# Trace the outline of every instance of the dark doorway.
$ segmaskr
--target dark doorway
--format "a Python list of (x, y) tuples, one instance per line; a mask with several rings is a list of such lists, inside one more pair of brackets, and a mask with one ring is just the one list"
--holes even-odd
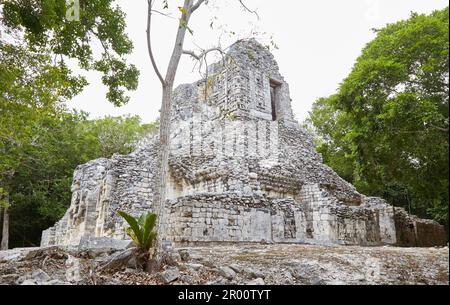
[(275, 121), (277, 120), (277, 108), (278, 102), (277, 104), (278, 98), (278, 93), (280, 85), (281, 84), (272, 80), (270, 82), (270, 88), (271, 106), (272, 116), (272, 120)]

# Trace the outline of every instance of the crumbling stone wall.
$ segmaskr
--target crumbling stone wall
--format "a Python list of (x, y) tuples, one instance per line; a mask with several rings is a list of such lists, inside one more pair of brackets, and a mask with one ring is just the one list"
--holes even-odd
[(436, 226), (435, 222), (427, 220), (420, 219), (414, 216), (410, 215), (403, 209), (396, 208), (394, 217), (396, 230), (396, 237), (399, 244), (411, 247), (428, 247), (438, 245), (445, 245), (447, 238), (445, 230), (442, 226)]
[[(323, 163), (322, 157), (316, 152), (311, 135), (301, 128), (293, 116), (288, 85), (282, 77), (272, 54), (254, 40), (244, 40), (233, 45), (224, 60), (210, 67), (208, 79), (180, 86), (175, 90), (172, 117), (170, 167), (164, 237), (177, 243), (214, 242), (260, 242), (365, 245), (395, 244), (409, 246), (441, 245), (446, 241), (444, 229), (435, 222), (411, 217), (404, 210), (395, 209), (380, 198), (370, 198), (358, 193), (356, 189)], [(120, 239), (125, 238), (123, 221), (116, 215), (119, 208), (137, 216), (146, 211), (151, 211), (158, 179), (158, 140), (153, 139), (128, 156), (115, 155), (110, 159), (100, 159), (81, 166), (75, 171), (71, 206), (62, 220), (53, 227), (43, 232), (42, 245), (76, 243), (84, 236), (112, 236)]]
[(41, 245), (66, 244), (78, 244), (82, 237), (91, 236), (97, 237), (104, 236), (109, 236), (121, 239), (126, 238), (123, 221), (117, 214), (117, 210), (123, 210), (135, 216), (150, 210), (155, 187), (155, 179), (157, 164), (157, 151), (155, 143), (149, 143), (147, 149), (141, 149), (127, 156), (115, 155), (110, 159), (99, 159), (80, 166), (75, 171), (72, 186), (72, 197), (70, 206), (63, 218), (53, 226), (42, 233)]

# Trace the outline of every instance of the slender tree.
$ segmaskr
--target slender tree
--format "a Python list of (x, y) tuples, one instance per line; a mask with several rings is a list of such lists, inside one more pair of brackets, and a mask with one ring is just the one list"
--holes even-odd
[(9, 246), (9, 194), (2, 188), (0, 188), (0, 218), (2, 218), (2, 237), (0, 245), (0, 250), (7, 250)]
[(7, 206), (6, 205), (3, 209), (3, 219), (2, 234), (2, 238), (1, 243), (0, 250), (7, 250), (9, 247), (9, 207)]
[[(157, 216), (157, 227), (158, 237), (154, 253), (154, 257), (150, 261), (148, 268), (150, 272), (160, 269), (163, 252), (161, 239), (164, 235), (166, 190), (168, 180), (169, 168), (168, 160), (169, 158), (171, 120), (172, 96), (175, 79), (180, 61), (183, 54), (190, 56), (198, 61), (202, 61), (210, 53), (215, 51), (223, 53), (223, 50), (219, 47), (211, 48), (207, 50), (203, 50), (198, 54), (192, 51), (183, 49), (187, 31), (191, 32), (189, 25), (192, 16), (202, 6), (208, 4), (208, 0), (184, 0), (183, 7), (179, 7), (180, 14), (179, 25), (175, 37), (175, 42), (165, 76), (161, 73), (156, 62), (151, 42), (152, 32), (152, 23), (153, 7), (156, 1), (154, 0), (147, 0), (148, 4), (147, 27), (147, 41), (149, 57), (153, 68), (161, 83), (162, 89), (162, 105), (160, 115), (160, 176), (158, 188), (158, 199), (154, 201), (155, 206), (154, 211)], [(238, 0), (244, 9), (257, 15), (257, 12), (251, 10), (244, 4), (242, 0)], [(164, 7), (168, 9), (168, 1), (164, 0)]]

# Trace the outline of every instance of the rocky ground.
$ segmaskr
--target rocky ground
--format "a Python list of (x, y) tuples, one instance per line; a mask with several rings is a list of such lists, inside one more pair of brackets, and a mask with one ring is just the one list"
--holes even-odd
[(449, 284), (449, 247), (441, 248), (354, 247), (350, 246), (276, 245), (251, 244), (247, 245), (213, 245), (173, 249), (170, 255), (169, 265), (160, 274), (150, 275), (137, 269), (131, 260), (126, 265), (115, 270), (101, 268), (127, 251), (122, 244), (119, 248), (72, 249), (56, 247), (19, 249), (0, 252), (0, 284), (23, 285), (102, 285), (130, 284), (134, 285), (155, 284), (280, 284), (323, 285), (349, 284), (353, 285), (382, 284)]

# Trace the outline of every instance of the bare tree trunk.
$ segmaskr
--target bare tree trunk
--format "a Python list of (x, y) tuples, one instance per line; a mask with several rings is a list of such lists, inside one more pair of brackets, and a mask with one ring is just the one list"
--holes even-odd
[(149, 54), (153, 67), (161, 82), (163, 92), (160, 122), (160, 169), (159, 174), (160, 176), (158, 188), (158, 198), (154, 202), (155, 205), (154, 210), (157, 217), (157, 223), (156, 228), (158, 235), (156, 242), (154, 254), (147, 265), (147, 270), (152, 273), (160, 270), (164, 255), (162, 242), (167, 231), (165, 227), (166, 223), (165, 207), (166, 199), (166, 190), (168, 181), (169, 169), (170, 139), (171, 120), (172, 98), (172, 93), (180, 59), (183, 54), (183, 46), (186, 34), (187, 28), (191, 15), (205, 0), (198, 0), (194, 6), (194, 0), (184, 0), (183, 11), (176, 37), (175, 43), (165, 78), (163, 78), (157, 67), (153, 54), (150, 41), (151, 31), (152, 1), (149, 0), (149, 5), (147, 29), (147, 39)]
[(166, 195), (169, 172), (170, 137), (170, 116), (172, 101), (172, 95), (173, 85), (169, 86), (163, 86), (163, 93), (161, 114), (160, 123), (160, 162), (158, 197), (156, 201), (155, 214), (158, 215), (157, 222), (157, 228), (158, 235), (155, 246), (154, 259), (150, 261), (147, 270), (151, 273), (159, 271), (162, 262), (163, 254), (162, 242), (164, 239), (166, 219), (165, 207)]
[[(163, 94), (160, 121), (160, 169), (159, 173), (160, 177), (157, 192), (157, 197), (154, 201), (154, 211), (157, 216), (156, 230), (158, 234), (153, 254), (148, 262), (146, 267), (147, 271), (152, 272), (159, 271), (164, 256), (162, 242), (165, 238), (167, 231), (167, 224), (165, 212), (166, 192), (169, 174), (170, 135), (171, 123), (172, 96), (175, 79), (182, 54), (186, 54), (192, 56), (198, 60), (212, 51), (215, 50), (222, 52), (220, 48), (214, 48), (204, 51), (200, 56), (196, 56), (193, 52), (184, 51), (183, 46), (190, 19), (193, 13), (204, 4), (209, 2), (206, 0), (184, 0), (184, 4), (180, 11), (182, 12), (173, 50), (165, 77), (162, 74), (159, 69), (152, 50), (151, 35), (152, 16), (154, 0), (147, 0), (148, 4), (147, 27), (147, 43), (148, 51), (152, 66), (162, 85)], [(258, 15), (256, 11), (249, 10), (242, 0), (239, 0), (242, 6), (248, 11)]]
[[(3, 223), (3, 208), (0, 204), (0, 225), (4, 224)], [(0, 239), (2, 236), (2, 234), (0, 234)], [(0, 243), (0, 247), (1, 246), (1, 243)], [(1, 247), (0, 248), (1, 251)], [(0, 241), (1, 242), (1, 239)]]
[(3, 216), (3, 221), (2, 238), (0, 248), (0, 250), (7, 250), (9, 247), (9, 214), (8, 207), (4, 207)]

